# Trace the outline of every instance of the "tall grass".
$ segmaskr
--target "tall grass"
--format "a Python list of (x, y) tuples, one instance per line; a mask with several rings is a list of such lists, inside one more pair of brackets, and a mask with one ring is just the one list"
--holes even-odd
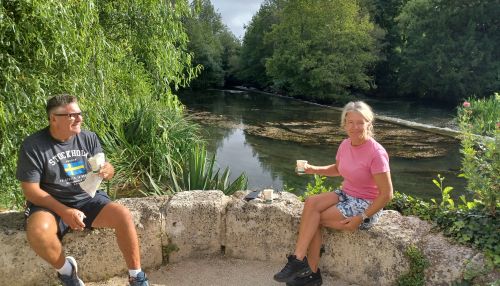
[(496, 93), (489, 97), (481, 99), (476, 99), (472, 98), (464, 102), (462, 108), (459, 108), (459, 112), (458, 116), (461, 124), (461, 130), (473, 133), (473, 134), (485, 136), (494, 137), (500, 126), (500, 93)]
[(165, 189), (171, 183), (166, 175), (172, 171), (171, 165), (167, 161), (173, 160), (183, 165), (189, 153), (200, 141), (197, 135), (197, 126), (186, 120), (182, 113), (173, 110), (160, 105), (153, 105), (149, 103), (142, 103), (134, 112), (131, 117), (116, 128), (113, 135), (102, 139), (110, 149), (112, 155), (111, 159), (114, 163), (117, 170), (116, 183), (124, 193), (122, 195), (128, 195), (127, 190), (132, 190), (140, 186), (150, 190), (157, 184)]

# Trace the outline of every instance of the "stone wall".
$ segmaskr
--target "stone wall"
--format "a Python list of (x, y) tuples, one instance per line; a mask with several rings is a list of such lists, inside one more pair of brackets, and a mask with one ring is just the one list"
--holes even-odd
[[(242, 191), (229, 198), (219, 191), (193, 191), (179, 193), (171, 197), (154, 197), (135, 199), (122, 199), (117, 201), (129, 208), (133, 215), (141, 244), (142, 264), (144, 269), (156, 268), (166, 263), (178, 261), (188, 257), (224, 254), (229, 257), (253, 260), (269, 260), (285, 262), (287, 254), (293, 251), (303, 204), (292, 194), (281, 192), (272, 204), (264, 204), (259, 198), (248, 203), (241, 199), (245, 195)], [(433, 232), (429, 224), (413, 217), (404, 217), (393, 211), (385, 211), (379, 223), (370, 230), (351, 233), (328, 230), (323, 231), (325, 251), (320, 264), (323, 272), (332, 274), (343, 280), (360, 285), (393, 285), (397, 278), (409, 269), (409, 262), (404, 254), (408, 246), (416, 245), (432, 263), (425, 274), (427, 285), (448, 285), (462, 278), (465, 268), (470, 266), (469, 261), (473, 261), (480, 266), (484, 261), (483, 255), (472, 249), (452, 243), (438, 233)], [(57, 281), (55, 271), (35, 254), (28, 245), (23, 228), (23, 215), (19, 212), (0, 213), (0, 277), (23, 277), (22, 279), (10, 280), (9, 285), (50, 285)], [(125, 263), (118, 249), (112, 229), (70, 233), (64, 237), (63, 243), (67, 253), (75, 257), (78, 262), (80, 276), (86, 281), (97, 281), (126, 273)]]

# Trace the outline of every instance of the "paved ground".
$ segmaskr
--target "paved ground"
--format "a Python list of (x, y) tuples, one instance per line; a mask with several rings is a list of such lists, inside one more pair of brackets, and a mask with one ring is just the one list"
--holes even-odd
[[(217, 257), (215, 258), (189, 259), (181, 262), (167, 265), (153, 271), (148, 271), (148, 276), (152, 285), (185, 286), (201, 286), (199, 285), (212, 286), (230, 285), (241, 286), (285, 286), (285, 284), (276, 282), (271, 277), (284, 266), (280, 263), (256, 261), (250, 261)], [(128, 285), (126, 277), (116, 277), (104, 282), (85, 283), (88, 286), (118, 286)], [(328, 276), (323, 275), (324, 286), (336, 285), (334, 286), (356, 286)]]

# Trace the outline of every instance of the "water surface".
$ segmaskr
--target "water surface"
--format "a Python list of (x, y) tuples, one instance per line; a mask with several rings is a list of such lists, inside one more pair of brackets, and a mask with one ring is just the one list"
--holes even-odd
[[(297, 176), (294, 171), (295, 159), (304, 159), (315, 165), (333, 164), (338, 146), (346, 135), (339, 127), (340, 112), (334, 109), (287, 98), (252, 92), (207, 90), (200, 92), (185, 92), (178, 97), (187, 107), (195, 120), (202, 125), (203, 135), (207, 141), (209, 152), (216, 152), (216, 165), (221, 168), (230, 167), (232, 180), (243, 172), (249, 177), (249, 189), (260, 189), (271, 187), (276, 190), (293, 189), (299, 194), (303, 192), (307, 184), (313, 182), (313, 177), (309, 175)], [(376, 138), (387, 150), (389, 154), (393, 182), (395, 190), (420, 197), (440, 197), (439, 192), (432, 182), (438, 173), (446, 177), (446, 184), (460, 190), (464, 189), (465, 180), (458, 178), (460, 165), (459, 142), (454, 139), (431, 133), (416, 130), (376, 120), (375, 128)], [(328, 183), (335, 186), (340, 184), (340, 178), (329, 178)], [(397, 116), (397, 112), (390, 115)]]

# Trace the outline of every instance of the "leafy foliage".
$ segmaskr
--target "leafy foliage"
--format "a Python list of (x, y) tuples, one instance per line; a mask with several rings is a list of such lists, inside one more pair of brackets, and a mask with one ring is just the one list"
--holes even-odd
[(482, 99), (470, 98), (458, 109), (458, 115), (461, 131), (464, 131), (478, 135), (491, 137), (495, 137), (500, 127), (499, 125), (500, 119), (500, 93), (494, 93), (491, 97)]
[(374, 80), (377, 94), (386, 96), (393, 96), (398, 95), (398, 74), (401, 63), (401, 51), (402, 41), (401, 32), (398, 25), (397, 18), (400, 13), (403, 6), (409, 0), (361, 0), (361, 7), (368, 11), (372, 20), (377, 26), (376, 31), (380, 36), (380, 52), (376, 66), (374, 70)]
[(326, 186), (325, 183), (326, 177), (317, 175), (314, 175), (314, 184), (313, 186), (310, 182), (306, 187), (306, 191), (303, 195), (299, 196), (299, 199), (303, 201), (308, 197), (310, 196), (319, 194), (333, 191), (333, 187), (329, 186)]
[(338, 0), (318, 1), (293, 0), (285, 2), (283, 8), (278, 11), (279, 22), (273, 26), (272, 31), (266, 35), (265, 41), (273, 45), (274, 49), (273, 54), (266, 62), (266, 71), (272, 77), (275, 88), (284, 90), (293, 96), (307, 95), (313, 98), (321, 100), (327, 99), (331, 100), (347, 92), (350, 88), (367, 89), (371, 80), (366, 71), (373, 65), (376, 59), (376, 49), (375, 40), (371, 33), (374, 28), (369, 19), (360, 9), (356, 1), (342, 1)]
[(500, 241), (500, 234), (497, 229), (500, 229), (500, 220), (495, 216), (485, 210), (485, 205), (479, 200), (468, 201), (464, 195), (460, 196), (459, 200), (455, 201), (450, 195), (452, 188), (443, 185), (444, 178), (438, 175), (438, 180), (434, 180), (434, 182), (441, 192), (442, 198), (440, 202), (433, 200), (429, 202), (420, 200), (404, 194), (396, 192), (392, 201), (388, 204), (386, 208), (396, 210), (405, 215), (415, 215), (422, 219), (431, 221), (448, 236), (451, 237), (460, 243), (471, 245), (483, 251), (492, 261), (497, 268), (500, 264), (500, 247), (497, 242)]
[(251, 85), (265, 89), (272, 85), (275, 90), (294, 96), (321, 101), (342, 100), (342, 94), (360, 90), (385, 96), (431, 99), (453, 104), (468, 96), (487, 96), (500, 89), (498, 77), (500, 50), (500, 38), (498, 18), (500, 7), (497, 0), (473, 1), (466, 2), (454, 0), (382, 0), (338, 1), (266, 0), (248, 26), (241, 48), (239, 78)]
[[(445, 177), (442, 177), (439, 173), (438, 175), (438, 180), (434, 179), (432, 181), (440, 191), (442, 197), (439, 206), (442, 209), (451, 209), (451, 210), (455, 208), (455, 204), (453, 199), (451, 198), (450, 193), (453, 189), (453, 187), (449, 186), (444, 186), (443, 182), (444, 182)], [(436, 204), (437, 204), (435, 200), (436, 199), (431, 200)]]
[[(191, 66), (191, 55), (186, 52), (187, 37), (182, 28), (181, 18), (190, 13), (188, 1), (169, 1), (165, 2), (132, 0), (125, 3), (113, 1), (75, 1), (62, 3), (51, 1), (0, 1), (0, 107), (0, 178), (4, 191), (0, 193), (0, 204), (9, 208), (20, 207), (24, 199), (14, 175), (18, 149), (25, 136), (47, 125), (44, 109), (46, 99), (55, 94), (66, 92), (79, 96), (80, 104), (86, 115), (84, 119), (87, 128), (96, 132), (102, 140), (106, 154), (116, 165), (118, 173), (124, 175), (114, 180), (115, 188), (124, 189), (140, 185), (140, 181), (129, 178), (157, 179), (163, 165), (158, 164), (161, 152), (165, 152), (178, 159), (195, 140), (195, 127), (182, 120), (183, 108), (172, 91), (186, 85), (199, 71)], [(144, 142), (155, 142), (159, 148), (151, 148), (146, 152), (142, 147)], [(135, 127), (144, 129), (140, 139), (130, 129)], [(134, 125), (140, 116), (150, 126)], [(170, 116), (174, 121), (162, 119), (162, 115)]]
[(475, 198), (483, 204), (492, 215), (496, 215), (496, 211), (500, 206), (499, 198), (500, 194), (500, 152), (498, 144), (500, 140), (500, 96), (497, 92), (494, 96), (487, 99), (472, 99), (459, 109), (459, 124), (462, 135), (461, 141), (463, 158), (462, 163), (463, 176), (467, 179), (468, 189), (473, 193)]
[(500, 50), (498, 46), (500, 39), (498, 16), (500, 12), (500, 6), (496, 0), (476, 1), (438, 0), (408, 0), (397, 18), (403, 42), (401, 46), (401, 57), (402, 61), (399, 70), (399, 87), (402, 94), (446, 101), (454, 103), (463, 98), (473, 95), (486, 96), (500, 89), (500, 82), (497, 77), (500, 69), (500, 62), (494, 59), (500, 58)]
[(412, 245), (407, 248), (405, 252), (406, 256), (409, 258), (410, 264), (410, 268), (408, 272), (398, 278), (397, 283), (398, 286), (421, 286), (425, 285), (425, 276), (424, 271), (429, 265), (428, 261), (421, 252), (416, 246)]
[(168, 158), (184, 164), (190, 150), (201, 141), (197, 136), (197, 126), (187, 120), (183, 114), (155, 102), (146, 102), (138, 102), (135, 111), (121, 124), (120, 129), (113, 130), (101, 138), (104, 145), (108, 146), (107, 150), (110, 154), (110, 160), (117, 170), (113, 183), (115, 184), (115, 192), (122, 192), (121, 196), (130, 196), (129, 190), (134, 190), (138, 188), (154, 189), (157, 184), (160, 188), (164, 188), (171, 183), (165, 174), (171, 171)]
[(266, 68), (265, 64), (267, 59), (271, 57), (274, 51), (272, 43), (265, 42), (264, 38), (272, 29), (273, 24), (278, 23), (278, 13), (281, 0), (266, 0), (261, 6), (258, 12), (253, 16), (251, 21), (246, 28), (241, 50), (240, 55), (240, 68), (238, 72), (238, 78), (248, 84), (261, 88), (266, 88), (272, 85), (272, 80), (266, 72)]
[(196, 88), (221, 87), (225, 85), (225, 81), (230, 77), (230, 74), (234, 74), (238, 64), (236, 60), (240, 45), (239, 41), (235, 37), (222, 22), (220, 14), (215, 11), (213, 6), (209, 0), (198, 0), (192, 2), (191, 7), (194, 13), (189, 17), (185, 17), (183, 20), (189, 39), (188, 50), (194, 54), (194, 64), (204, 67), (199, 77), (191, 83), (191, 87)]
[(99, 24), (103, 29), (107, 40), (112, 42), (125, 51), (127, 51), (129, 56), (133, 56), (138, 63), (142, 64), (147, 71), (154, 89), (154, 93), (157, 97), (169, 95), (171, 89), (176, 90), (181, 87), (185, 87), (198, 73), (200, 69), (191, 67), (192, 57), (187, 51), (188, 36), (185, 32), (181, 19), (191, 14), (188, 1), (168, 1), (164, 2), (151, 0), (144, 1), (134, 0), (123, 3), (110, 0), (96, 2), (99, 14)]

